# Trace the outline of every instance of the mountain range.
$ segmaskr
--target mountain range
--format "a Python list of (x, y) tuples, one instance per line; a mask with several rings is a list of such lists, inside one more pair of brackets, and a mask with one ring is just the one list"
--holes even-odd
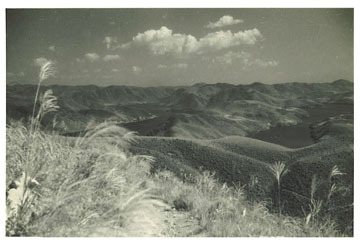
[[(63, 133), (75, 133), (85, 129), (89, 121), (100, 122), (107, 120), (114, 121), (131, 130), (137, 131), (140, 135), (149, 136), (166, 136), (201, 139), (210, 139), (233, 135), (243, 136), (256, 132), (266, 130), (272, 127), (294, 125), (302, 122), (304, 118), (309, 116), (306, 109), (331, 103), (353, 104), (353, 83), (343, 80), (338, 80), (331, 83), (290, 83), (269, 85), (258, 83), (248, 85), (214, 84), (197, 84), (186, 87), (151, 87), (145, 88), (139, 87), (121, 86), (98, 87), (93, 85), (85, 86), (67, 86), (55, 85), (41, 87), (42, 92), (50, 88), (58, 99), (59, 110), (55, 115), (59, 131)], [(7, 119), (26, 119), (31, 113), (36, 89), (35, 85), (13, 85), (6, 88)], [(54, 115), (49, 115), (44, 120), (44, 126), (48, 127), (53, 124)]]

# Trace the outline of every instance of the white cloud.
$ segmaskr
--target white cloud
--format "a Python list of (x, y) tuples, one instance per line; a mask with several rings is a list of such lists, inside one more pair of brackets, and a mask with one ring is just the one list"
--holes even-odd
[(136, 74), (136, 75), (141, 73), (142, 71), (142, 69), (140, 67), (136, 66), (132, 66), (133, 73)]
[(51, 47), (50, 45), (48, 49), (53, 52), (57, 51), (56, 50), (56, 48), (53, 44)]
[(103, 57), (103, 60), (107, 62), (110, 61), (119, 60), (120, 58), (120, 56), (118, 55), (113, 55), (109, 54), (111, 55), (107, 55)]
[(237, 24), (245, 22), (243, 20), (239, 19), (234, 19), (232, 16), (226, 15), (222, 17), (216, 22), (209, 22), (209, 24), (205, 26), (205, 27), (213, 29), (214, 28), (228, 26)]
[(167, 65), (160, 64), (156, 67), (159, 69), (163, 69), (167, 68)]
[(40, 67), (44, 65), (46, 63), (50, 61), (50, 60), (47, 59), (43, 57), (38, 57), (40, 58), (36, 58), (34, 61), (35, 66), (40, 66)]
[(265, 60), (258, 58), (254, 58), (250, 53), (242, 51), (241, 52), (237, 52), (229, 51), (223, 55), (216, 57), (216, 60), (221, 63), (228, 65), (233, 64), (236, 60), (236, 62), (241, 64), (244, 69), (253, 68), (260, 68), (275, 67), (279, 65), (279, 62), (275, 60)]
[(248, 53), (243, 51), (239, 52), (237, 52), (229, 51), (223, 55), (216, 57), (216, 60), (220, 62), (221, 63), (228, 64), (232, 64), (234, 60), (240, 60), (243, 62), (247, 62), (251, 57), (252, 56)]
[(115, 72), (117, 72), (120, 71), (116, 68), (114, 68), (110, 71)]
[(173, 68), (182, 69), (186, 69), (188, 68), (188, 64), (184, 63), (177, 63), (170, 66), (161, 64), (160, 64), (156, 67), (159, 69)]
[(98, 60), (99, 60), (100, 56), (96, 53), (88, 53), (84, 55), (85, 59), (86, 59), (90, 62), (94, 62)]
[(188, 68), (188, 64), (184, 63), (176, 63), (178, 64), (174, 64), (173, 67), (175, 68), (184, 69)]
[(274, 60), (267, 61), (259, 59), (255, 59), (250, 65), (260, 67), (266, 68), (267, 67), (275, 67), (279, 65), (279, 62)]
[(205, 36), (199, 39), (198, 39), (191, 35), (175, 33), (170, 29), (164, 26), (157, 30), (149, 30), (136, 35), (131, 42), (121, 45), (122, 48), (128, 48), (134, 45), (147, 47), (153, 55), (163, 55), (167, 54), (178, 55), (183, 55), (195, 53), (199, 54), (207, 51), (224, 49), (235, 46), (248, 45), (254, 45), (262, 36), (259, 30), (255, 28), (250, 30), (241, 31), (234, 33), (230, 31), (221, 31), (209, 33)]
[(103, 44), (104, 42), (108, 50), (109, 49), (110, 49), (112, 45), (113, 44), (117, 43), (117, 41), (116, 37), (106, 36), (103, 41)]
[(207, 34), (205, 37), (199, 39), (198, 44), (198, 50), (212, 50), (214, 49), (219, 50), (235, 46), (248, 45), (254, 45), (262, 36), (259, 30), (255, 28), (255, 29), (248, 30), (244, 31), (240, 31), (236, 33), (232, 33), (231, 31), (220, 31)]

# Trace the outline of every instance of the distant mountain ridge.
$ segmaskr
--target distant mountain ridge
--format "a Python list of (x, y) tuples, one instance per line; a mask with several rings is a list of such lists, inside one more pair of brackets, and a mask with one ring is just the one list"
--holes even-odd
[[(128, 125), (132, 129), (152, 136), (161, 135), (192, 138), (217, 138), (229, 135), (245, 135), (250, 132), (267, 129), (272, 126), (281, 125), (290, 125), (298, 123), (307, 115), (303, 108), (317, 106), (326, 103), (353, 103), (353, 83), (345, 80), (338, 80), (331, 83), (290, 83), (269, 85), (260, 83), (255, 83), (247, 85), (235, 85), (222, 83), (214, 84), (197, 84), (190, 86), (168, 87), (146, 87), (120, 86), (98, 87), (94, 85), (82, 86), (64, 86), (60, 85), (42, 86), (41, 91), (51, 89), (58, 98), (59, 110), (56, 114), (57, 120), (62, 121), (62, 130), (67, 132), (83, 130), (90, 119), (96, 122), (112, 120), (124, 125)], [(35, 85), (17, 85), (7, 85), (7, 120), (25, 118), (31, 113), (36, 89)], [(53, 117), (51, 115), (44, 119), (44, 125), (50, 125)]]

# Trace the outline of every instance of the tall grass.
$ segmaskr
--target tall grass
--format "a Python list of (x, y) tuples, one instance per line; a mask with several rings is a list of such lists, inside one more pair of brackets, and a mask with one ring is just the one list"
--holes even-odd
[[(134, 156), (126, 152), (126, 139), (119, 134), (110, 140), (98, 134), (89, 141), (82, 141), (81, 145), (75, 145), (76, 139), (71, 140), (55, 135), (47, 135), (37, 130), (33, 132), (31, 148), (24, 148), (29, 133), (25, 127), (14, 127), (9, 125), (7, 129), (7, 180), (8, 186), (7, 208), (8, 212), (7, 227), (7, 236), (88, 236), (97, 234), (103, 236), (122, 236), (131, 234), (138, 235), (147, 230), (155, 230), (149, 228), (152, 224), (145, 220), (154, 215), (153, 205), (156, 200), (152, 190), (152, 184), (149, 177), (152, 158), (145, 156)], [(144, 226), (142, 231), (131, 229), (135, 224)], [(15, 188), (10, 188), (11, 184), (15, 180), (16, 184)], [(28, 182), (24, 177), (23, 172), (27, 172)], [(116, 128), (108, 126), (114, 132)], [(24, 158), (27, 154), (30, 158)], [(115, 137), (117, 144), (114, 144)], [(103, 230), (99, 231), (100, 226)]]
[(331, 223), (312, 222), (306, 225), (303, 219), (283, 215), (279, 216), (270, 212), (266, 207), (268, 205), (264, 202), (252, 202), (247, 201), (242, 187), (235, 186), (231, 187), (221, 183), (216, 179), (215, 175), (209, 172), (205, 172), (195, 176), (191, 176), (191, 182), (182, 181), (175, 177), (173, 173), (167, 171), (157, 173), (155, 177), (156, 188), (159, 195), (171, 205), (177, 200), (182, 200), (189, 208), (185, 213), (195, 221), (193, 232), (185, 233), (177, 233), (174, 235), (183, 236), (239, 237), (280, 236), (292, 237), (315, 236), (338, 236), (340, 235)]
[[(39, 119), (40, 118), (36, 117), (35, 118), (36, 108), (36, 107), (38, 100), (39, 93), (42, 82), (53, 76), (55, 76), (57, 72), (55, 67), (55, 63), (52, 61), (48, 61), (42, 65), (40, 69), (38, 82), (36, 91), (35, 96), (33, 108), (31, 120), (32, 120), (31, 125), (32, 127), (36, 125), (38, 121), (35, 121)], [(39, 110), (38, 116), (40, 116), (42, 115), (41, 110)], [(46, 107), (46, 106), (44, 103), (43, 105)], [(51, 100), (48, 101), (51, 103)], [(34, 130), (33, 127), (32, 130)]]
[(281, 203), (281, 181), (283, 177), (284, 176), (288, 173), (288, 169), (287, 168), (283, 162), (278, 161), (274, 164), (269, 166), (269, 169), (272, 174), (275, 178), (277, 182), (277, 199), (278, 213), (280, 217), (281, 215), (282, 208)]
[[(56, 73), (52, 61), (41, 67), (32, 115), (29, 128), (18, 123), (7, 125), (7, 175), (6, 236), (86, 236), (95, 235), (102, 236), (149, 235), (155, 232), (157, 228), (153, 221), (155, 211), (153, 207), (157, 200), (153, 194), (151, 182), (149, 176), (152, 158), (148, 156), (135, 156), (127, 152), (127, 144), (132, 140), (134, 134), (110, 122), (105, 122), (89, 129), (85, 135), (76, 139), (69, 139), (55, 134), (46, 134), (41, 129), (41, 119), (48, 113), (58, 110), (56, 95), (55, 97), (50, 89), (39, 95), (41, 83)], [(143, 227), (138, 230), (133, 227)]]
[(327, 178), (321, 180), (317, 175), (313, 175), (311, 183), (310, 195), (308, 207), (308, 211), (307, 214), (303, 207), (303, 211), (305, 216), (305, 224), (308, 225), (311, 223), (326, 224), (336, 227), (335, 223), (330, 219), (330, 212), (332, 208), (339, 210), (344, 207), (332, 207), (332, 196), (344, 189), (333, 181), (335, 177), (344, 175), (344, 173), (340, 171), (337, 165), (334, 165), (329, 173)]
[[(24, 139), (23, 145), (19, 145), (15, 146), (15, 152), (9, 152), (9, 146), (7, 149), (7, 155), (17, 154), (14, 166), (11, 165), (11, 161), (7, 163), (8, 169), (13, 167), (17, 170), (21, 170), (21, 177), (19, 172), (15, 173), (18, 180), (12, 178), (14, 188), (8, 191), (7, 200), (7, 210), (6, 214), (7, 224), (7, 235), (22, 235), (27, 233), (27, 225), (31, 220), (31, 211), (32, 207), (40, 195), (33, 187), (40, 185), (36, 178), (46, 162), (46, 155), (51, 153), (53, 149), (49, 146), (39, 131), (39, 129), (43, 116), (49, 112), (54, 111), (58, 108), (56, 103), (56, 99), (51, 90), (47, 90), (40, 98), (40, 106), (37, 115), (35, 111), (41, 83), (42, 82), (56, 73), (52, 62), (47, 62), (41, 67), (39, 75), (39, 81), (37, 87), (32, 115), (30, 122), (30, 131), (21, 126), (16, 133), (9, 129), (7, 131), (8, 144), (12, 147), (11, 141)], [(37, 141), (40, 145), (34, 145)], [(36, 149), (42, 149), (39, 151)]]

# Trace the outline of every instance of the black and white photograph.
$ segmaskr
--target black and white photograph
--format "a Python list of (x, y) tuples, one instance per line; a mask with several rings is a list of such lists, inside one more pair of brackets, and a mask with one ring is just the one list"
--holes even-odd
[(4, 153), (4, 205), (2, 209), (6, 237), (168, 237), (354, 237), (354, 7), (258, 8), (225, 7), (221, 8), (118, 8), (83, 8), (5, 8), (4, 46), (6, 50), (6, 98), (6, 122)]

